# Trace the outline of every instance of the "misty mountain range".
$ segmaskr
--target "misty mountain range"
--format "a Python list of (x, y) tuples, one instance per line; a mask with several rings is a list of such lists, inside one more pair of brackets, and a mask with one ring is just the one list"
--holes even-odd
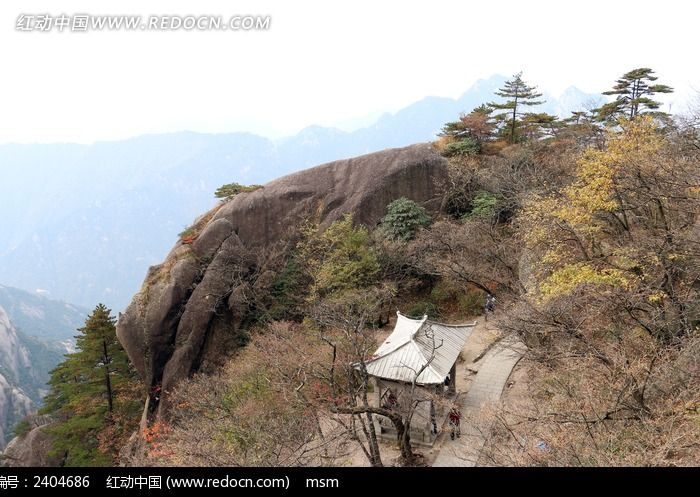
[[(139, 287), (149, 266), (160, 262), (176, 240), (177, 235), (200, 214), (215, 204), (213, 193), (219, 185), (236, 181), (245, 184), (262, 183), (297, 170), (334, 160), (433, 139), (444, 123), (480, 104), (494, 99), (493, 93), (506, 79), (500, 75), (476, 82), (461, 98), (427, 97), (393, 114), (384, 114), (372, 125), (351, 132), (311, 125), (290, 138), (273, 140), (247, 133), (207, 134), (188, 132), (142, 136), (127, 140), (86, 145), (70, 144), (0, 145), (0, 165), (2, 173), (0, 184), (0, 218), (3, 228), (0, 240), (0, 283), (25, 289), (46, 291), (53, 297), (89, 307), (101, 301), (115, 310), (122, 310)], [(603, 98), (571, 87), (556, 99), (549, 95), (541, 110), (565, 116)]]

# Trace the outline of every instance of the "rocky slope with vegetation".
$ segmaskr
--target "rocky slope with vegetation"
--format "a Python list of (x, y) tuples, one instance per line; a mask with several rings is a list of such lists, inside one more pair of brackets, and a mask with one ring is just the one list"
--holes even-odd
[[(459, 99), (428, 97), (392, 114), (386, 114), (367, 127), (350, 132), (328, 127), (311, 126), (292, 136), (277, 140), (249, 133), (227, 133), (215, 134), (188, 132), (146, 135), (125, 140), (84, 145), (66, 143), (54, 144), (0, 144), (0, 162), (3, 166), (3, 180), (0, 184), (0, 216), (3, 220), (3, 235), (0, 239), (0, 282), (21, 288), (49, 290), (54, 297), (89, 307), (100, 301), (117, 311), (123, 311), (138, 288), (148, 267), (161, 261), (185, 225), (214, 204), (210, 193), (222, 183), (236, 180), (247, 184), (268, 182), (278, 177), (323, 163), (432, 139), (444, 121), (483, 100), (503, 81), (503, 77), (496, 76), (478, 82)], [(550, 99), (548, 111), (566, 114), (569, 108), (596, 97), (571, 88), (559, 99)], [(104, 271), (104, 260), (109, 260), (113, 271)], [(131, 250), (120, 250), (126, 244)]]
[(196, 239), (180, 241), (162, 265), (151, 268), (143, 287), (117, 323), (119, 337), (151, 392), (149, 410), (154, 412), (161, 397), (200, 366), (209, 356), (243, 339), (242, 327), (249, 321), (255, 305), (253, 294), (264, 292), (274, 285), (280, 257), (276, 252), (284, 252), (284, 243), (295, 238), (295, 230), (306, 217), (317, 216), (320, 226), (326, 227), (349, 211), (357, 214), (356, 221), (370, 227), (376, 226), (385, 212), (386, 205), (394, 199), (404, 196), (436, 210), (440, 204), (439, 190), (447, 176), (446, 162), (429, 143), (381, 152), (353, 159), (334, 162), (279, 179), (254, 192), (242, 194), (219, 206), (195, 224)]
[(17, 289), (0, 285), (0, 446), (4, 446), (12, 437), (14, 427), (25, 416), (34, 412), (41, 403), (43, 397), (48, 390), (49, 371), (62, 361), (64, 354), (74, 349), (73, 336), (85, 315), (83, 310), (77, 307)]
[[(334, 465), (354, 447), (372, 467), (388, 464), (373, 423), (374, 416), (385, 416), (396, 430), (400, 465), (421, 464), (409, 436), (415, 405), (426, 400), (411, 393), (394, 408), (370, 403), (371, 385), (365, 364), (377, 346), (378, 330), (398, 307), (407, 314), (460, 322), (481, 313), (487, 292), (498, 297), (498, 329), (528, 346), (519, 370), (519, 396), (494, 409), (484, 464), (559, 465), (698, 464), (700, 440), (700, 304), (700, 112), (681, 118), (661, 113), (653, 95), (673, 91), (657, 82), (652, 70), (643, 68), (625, 73), (610, 92), (616, 100), (590, 112), (577, 112), (567, 119), (528, 110), (542, 96), (518, 74), (497, 92), (498, 101), (486, 103), (445, 126), (440, 140), (323, 165), (255, 188), (232, 184), (219, 189), (224, 201), (185, 231), (163, 264), (150, 268), (142, 288), (116, 325), (117, 335), (143, 381), (141, 392), (146, 401), (140, 427), (120, 451), (118, 446), (138, 422), (135, 380), (116, 343), (108, 310), (98, 307), (86, 324), (78, 353), (64, 367), (92, 366), (90, 389), (77, 389), (60, 367), (54, 372), (47, 414), (59, 415), (65, 430), (52, 430), (68, 464), (205, 465)], [(113, 347), (109, 362), (93, 352), (97, 338)]]

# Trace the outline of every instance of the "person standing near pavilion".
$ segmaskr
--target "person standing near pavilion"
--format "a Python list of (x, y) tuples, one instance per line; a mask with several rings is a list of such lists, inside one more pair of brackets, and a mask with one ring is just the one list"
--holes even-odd
[(449, 421), (451, 429), (451, 439), (454, 440), (455, 436), (460, 437), (461, 435), (460, 422), (461, 424), (461, 413), (459, 409), (456, 405), (453, 405), (449, 413)]

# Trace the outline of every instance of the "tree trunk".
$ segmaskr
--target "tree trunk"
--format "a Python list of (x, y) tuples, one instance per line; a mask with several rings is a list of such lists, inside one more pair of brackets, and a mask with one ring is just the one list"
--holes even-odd
[(376, 435), (376, 432), (373, 420), (373, 416), (371, 412), (367, 412), (366, 415), (368, 421), (369, 439), (368, 443), (369, 447), (370, 455), (370, 464), (374, 467), (383, 467), (383, 465)]
[(514, 139), (516, 122), (517, 101), (517, 97), (515, 97), (513, 111), (511, 126), (510, 143), (514, 143)]
[(108, 411), (110, 415), (113, 411), (113, 394), (112, 390), (110, 374), (109, 365), (109, 357), (107, 351), (107, 345), (105, 340), (103, 340), (103, 348), (104, 356), (103, 354), (105, 373), (105, 384), (107, 392), (108, 407)]
[(410, 427), (401, 422), (400, 427), (396, 426), (397, 428), (399, 447), (401, 455), (402, 464), (405, 466), (409, 466), (413, 464), (414, 460), (414, 456), (411, 445), (410, 440)]
[[(373, 415), (371, 411), (366, 411), (365, 415), (368, 421), (368, 429), (369, 433), (368, 442), (370, 454), (370, 464), (375, 467), (381, 467), (383, 466), (375, 428), (373, 420)], [(368, 390), (368, 379), (366, 376), (363, 380), (362, 399), (363, 405), (368, 408), (370, 405), (367, 392)]]

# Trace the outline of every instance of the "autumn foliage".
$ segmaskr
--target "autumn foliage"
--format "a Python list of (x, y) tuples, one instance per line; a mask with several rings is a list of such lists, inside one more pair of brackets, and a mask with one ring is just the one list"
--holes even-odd
[[(370, 383), (361, 366), (377, 346), (376, 328), (386, 323), (386, 309), (447, 314), (459, 322), (481, 312), (486, 292), (498, 296), (498, 326), (503, 333), (517, 335), (529, 348), (516, 373), (520, 391), (489, 412), (494, 421), (480, 464), (515, 465), (679, 465), (700, 463), (700, 155), (698, 119), (674, 123), (656, 112), (655, 103), (640, 99), (634, 111), (625, 108), (624, 91), (616, 104), (621, 110), (601, 123), (594, 112), (577, 112), (568, 120), (524, 110), (540, 96), (519, 77), (508, 86), (507, 102), (480, 107), (445, 126), (438, 147), (449, 161), (441, 211), (429, 218), (422, 207), (400, 198), (390, 205), (380, 228), (359, 225), (350, 213), (323, 230), (312, 216), (301, 222), (280, 259), (267, 297), (261, 284), (247, 308), (275, 301), (251, 326), (249, 341), (217, 372), (196, 375), (183, 383), (173, 397), (174, 412), (167, 426), (153, 425), (143, 435), (150, 450), (146, 464), (227, 465), (311, 465), (342, 464), (351, 447), (359, 448), (372, 466), (384, 465), (372, 418), (388, 413), (369, 406)], [(416, 462), (410, 442), (410, 415), (395, 415), (402, 465)], [(508, 111), (494, 117), (494, 109)]]

